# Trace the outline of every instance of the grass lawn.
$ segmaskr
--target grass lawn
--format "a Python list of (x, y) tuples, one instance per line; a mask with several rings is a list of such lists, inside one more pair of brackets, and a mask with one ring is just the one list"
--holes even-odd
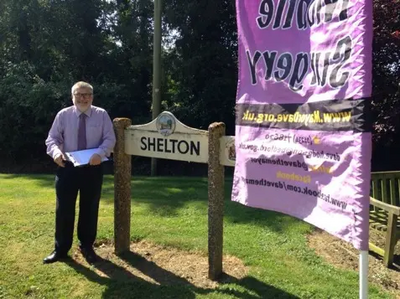
[[(291, 217), (268, 211), (249, 208), (230, 201), (231, 182), (227, 180), (224, 225), (224, 253), (238, 258), (249, 268), (246, 277), (222, 284), (215, 289), (198, 288), (192, 285), (159, 285), (142, 280), (125, 279), (121, 277), (101, 277), (96, 274), (93, 267), (74, 267), (67, 263), (42, 264), (42, 260), (53, 248), (55, 198), (54, 200), (54, 175), (14, 175), (0, 174), (0, 298), (144, 298), (180, 298), (184, 299), (205, 298), (358, 298), (358, 272), (339, 270), (326, 263), (307, 247), (306, 235), (314, 229), (311, 225)], [(132, 241), (144, 240), (161, 246), (188, 251), (200, 251), (207, 255), (207, 180), (203, 178), (160, 178), (134, 177), (132, 181), (132, 210), (131, 233)], [(113, 176), (106, 176), (100, 205), (98, 235), (99, 240), (113, 240)], [(395, 298), (370, 283), (369, 298)], [(78, 244), (75, 236), (74, 247)]]

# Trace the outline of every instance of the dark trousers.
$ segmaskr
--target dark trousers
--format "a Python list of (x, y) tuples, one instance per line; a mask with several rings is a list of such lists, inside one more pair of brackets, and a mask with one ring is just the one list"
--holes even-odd
[(81, 247), (91, 248), (96, 238), (98, 217), (99, 204), (103, 179), (103, 174), (102, 165), (95, 166), (75, 167), (71, 163), (67, 162), (65, 168), (58, 167), (55, 181), (56, 197), (56, 216), (55, 239), (55, 249), (61, 253), (67, 253), (72, 246), (74, 229), (76, 201), (78, 192), (80, 196), (79, 200), (78, 237)]

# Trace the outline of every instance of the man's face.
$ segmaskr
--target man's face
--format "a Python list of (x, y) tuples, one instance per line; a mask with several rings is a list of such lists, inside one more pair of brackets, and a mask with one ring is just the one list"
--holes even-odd
[(80, 112), (84, 112), (89, 109), (93, 101), (93, 95), (91, 89), (86, 87), (80, 87), (76, 89), (75, 90), (73, 94), (73, 102), (74, 104)]

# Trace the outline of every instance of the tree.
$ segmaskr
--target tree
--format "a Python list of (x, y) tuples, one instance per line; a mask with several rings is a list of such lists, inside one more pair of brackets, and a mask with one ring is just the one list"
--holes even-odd
[(373, 104), (372, 108), (374, 124), (374, 133), (373, 137), (374, 145), (374, 168), (377, 169), (399, 168), (400, 166), (393, 161), (388, 153), (400, 150), (400, 129), (400, 120), (398, 116), (400, 112), (400, 13), (400, 1), (396, 0), (374, 0), (374, 31), (373, 54), (373, 93), (372, 98)]
[[(91, 82), (95, 87), (95, 103), (106, 108), (112, 117), (129, 117), (136, 123), (148, 122), (151, 118), (153, 7), (153, 0), (117, 0), (113, 1), (95, 0), (0, 0), (0, 165), (13, 160), (21, 164), (28, 159), (49, 160), (45, 156), (44, 141), (55, 114), (59, 109), (71, 104), (70, 88), (73, 83), (83, 79)], [(185, 123), (191, 126), (206, 129), (213, 121), (224, 121), (227, 125), (227, 134), (233, 135), (235, 126), (235, 103), (237, 83), (237, 35), (235, 2), (231, 0), (202, 1), (164, 0), (164, 42), (162, 102), (163, 108), (172, 112)], [(389, 152), (400, 150), (400, 120), (397, 116), (400, 111), (400, 0), (374, 0), (373, 82), (372, 108), (374, 123), (374, 162), (381, 169), (400, 166), (390, 160)]]
[(107, 109), (112, 117), (125, 116), (136, 119), (145, 116), (148, 120), (150, 96), (149, 89), (151, 61), (150, 42), (151, 15), (150, 0), (126, 1), (128, 7), (118, 6), (113, 2), (107, 2), (100, 0), (73, 0), (69, 1), (55, 0), (15, 0), (3, 0), (0, 4), (0, 128), (0, 154), (7, 161), (15, 161), (22, 164), (25, 159), (45, 159), (44, 143), (47, 133), (56, 112), (60, 109), (71, 104), (70, 88), (75, 81), (84, 80), (91, 82), (95, 87), (96, 104)]
[(228, 134), (234, 134), (234, 113), (237, 77), (237, 45), (235, 11), (234, 1), (217, 0), (213, 1), (191, 1), (165, 0), (165, 21), (170, 29), (177, 32), (177, 36), (174, 47), (165, 56), (165, 72), (169, 81), (165, 82), (167, 91), (165, 104), (168, 109), (173, 111), (187, 124), (205, 129), (214, 121), (226, 121)]

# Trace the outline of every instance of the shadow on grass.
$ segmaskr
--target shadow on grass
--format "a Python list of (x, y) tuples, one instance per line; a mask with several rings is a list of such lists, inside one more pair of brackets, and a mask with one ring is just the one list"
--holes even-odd
[(35, 175), (27, 174), (1, 174), (0, 179), (3, 180), (16, 180), (21, 179), (34, 181), (36, 182), (38, 186), (48, 188), (54, 188), (55, 174), (33, 174)]
[[(392, 271), (399, 272), (400, 274), (400, 254), (396, 254), (396, 252), (393, 256), (393, 260), (392, 264), (387, 267), (387, 269)], [(373, 257), (383, 264), (383, 256), (380, 255), (375, 252), (369, 250), (369, 255)], [(400, 243), (397, 244), (395, 245), (400, 246)]]
[[(132, 178), (132, 204), (144, 204), (148, 206), (150, 213), (165, 217), (170, 217), (177, 216), (179, 210), (188, 202), (198, 202), (204, 210), (204, 214), (207, 214), (208, 207), (208, 183), (207, 178), (180, 178), (172, 177), (150, 178)], [(225, 198), (224, 217), (225, 221), (232, 223), (247, 223), (269, 228), (274, 231), (278, 232), (282, 232), (289, 228), (291, 224), (296, 225), (299, 221), (298, 219), (279, 213), (245, 206), (241, 204), (231, 201), (232, 179), (226, 179), (225, 184)], [(104, 194), (113, 194), (113, 184), (109, 181), (103, 189)], [(106, 196), (102, 199), (109, 203), (114, 200)], [(284, 227), (281, 222), (285, 222)]]
[[(89, 280), (98, 284), (106, 286), (101, 298), (162, 298), (186, 298), (190, 299), (195, 297), (192, 290), (190, 288), (171, 288), (149, 282), (133, 274), (122, 267), (117, 265), (106, 259), (100, 258), (93, 268), (89, 268), (71, 259), (64, 262), (66, 264), (85, 277)], [(170, 280), (178, 279), (174, 274), (162, 269), (163, 274)], [(156, 265), (152, 272), (162, 271)], [(96, 269), (104, 274), (100, 275), (94, 271)], [(179, 289), (179, 293), (175, 291)]]
[[(207, 178), (195, 177), (186, 178), (178, 177), (132, 177), (132, 205), (143, 204), (149, 206), (150, 213), (162, 217), (171, 217), (178, 216), (179, 210), (187, 204), (195, 202), (199, 203), (199, 208), (203, 207), (205, 215), (207, 214), (208, 206), (208, 183)], [(278, 232), (282, 232), (289, 228), (291, 224), (296, 225), (299, 220), (279, 213), (260, 209), (252, 208), (230, 201), (232, 185), (232, 178), (227, 178), (225, 182), (225, 202), (224, 217), (225, 221), (232, 223), (247, 223), (269, 228)], [(54, 175), (31, 175), (8, 174), (0, 176), (1, 179), (14, 179), (18, 180), (20, 178), (32, 180), (40, 187), (49, 188), (54, 188)], [(102, 193), (102, 203), (110, 205), (114, 205), (114, 177), (110, 175), (105, 175)], [(282, 222), (286, 222), (283, 227)]]
[[(231, 288), (227, 289), (217, 290), (220, 292), (234, 296), (236, 298), (250, 299), (263, 298), (275, 298), (296, 299), (301, 298), (269, 285), (268, 285), (252, 276), (247, 276), (241, 279), (238, 279), (225, 274), (221, 278), (221, 284), (234, 284), (240, 286), (247, 291), (242, 292)], [(255, 295), (249, 293), (249, 292), (257, 294)]]
[[(132, 204), (144, 204), (148, 206), (151, 213), (163, 217), (170, 217), (177, 216), (180, 209), (188, 202), (202, 202), (206, 203), (207, 199), (207, 178), (192, 178), (170, 177), (133, 177), (131, 183), (131, 196)], [(114, 188), (113, 179), (112, 177), (106, 177), (104, 182), (102, 202), (113, 203)]]
[(400, 254), (398, 255), (396, 254), (394, 255), (393, 266), (392, 265), (393, 269), (399, 272), (400, 272)]
[(149, 261), (140, 255), (130, 251), (119, 256), (121, 259), (131, 266), (135, 268), (161, 285), (176, 285), (193, 286), (190, 282), (185, 279), (178, 276), (158, 266), (153, 262)]
[[(143, 257), (132, 252), (127, 252), (119, 257), (125, 262), (156, 282), (152, 283), (134, 275), (124, 268), (108, 260), (102, 258), (93, 268), (89, 268), (71, 259), (65, 261), (66, 264), (85, 277), (89, 280), (98, 284), (106, 286), (106, 288), (102, 295), (103, 299), (118, 298), (167, 298), (188, 299), (195, 298), (197, 294), (208, 295), (217, 293), (244, 299), (275, 298), (284, 298), (293, 299), (300, 298), (274, 287), (266, 284), (251, 276), (244, 277), (243, 279), (239, 279), (223, 274), (220, 280), (220, 286), (216, 289), (203, 288), (197, 287), (187, 280), (168, 271), (147, 260)], [(230, 287), (224, 287), (229, 284), (239, 286), (240, 290)], [(100, 275), (94, 271), (96, 269), (104, 274)]]

